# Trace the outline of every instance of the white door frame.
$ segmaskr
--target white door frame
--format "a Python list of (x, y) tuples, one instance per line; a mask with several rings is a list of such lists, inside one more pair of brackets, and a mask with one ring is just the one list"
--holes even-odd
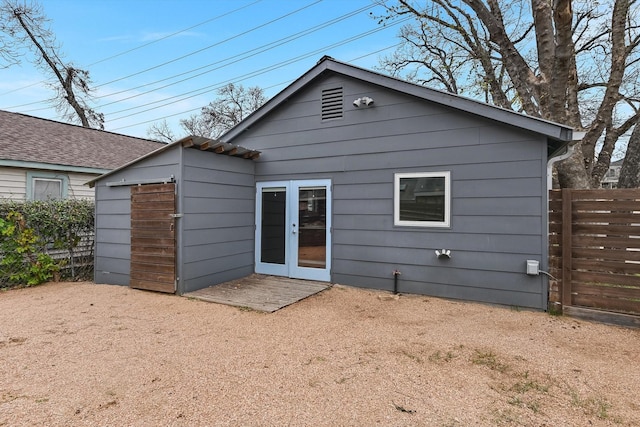
[[(300, 180), (259, 182), (256, 186), (256, 216), (255, 249), (255, 269), (256, 273), (322, 281), (330, 281), (331, 258), (331, 179), (318, 179), (316, 180)], [(325, 268), (302, 267), (298, 265), (299, 209), (299, 190), (306, 187), (324, 187), (326, 191), (326, 213), (325, 217), (326, 227), (326, 235)], [(286, 199), (284, 241), (285, 245), (284, 264), (261, 262), (262, 236), (262, 194), (265, 189), (276, 189), (286, 191)]]

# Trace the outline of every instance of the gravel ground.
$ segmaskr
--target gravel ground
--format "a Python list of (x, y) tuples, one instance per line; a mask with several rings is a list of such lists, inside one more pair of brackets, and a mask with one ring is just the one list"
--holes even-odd
[(0, 292), (0, 426), (411, 426), (623, 426), (640, 425), (640, 331), (508, 308), (409, 295), (392, 298), (388, 293), (337, 286), (271, 314), (121, 287), (83, 283), (52, 283), (37, 287)]

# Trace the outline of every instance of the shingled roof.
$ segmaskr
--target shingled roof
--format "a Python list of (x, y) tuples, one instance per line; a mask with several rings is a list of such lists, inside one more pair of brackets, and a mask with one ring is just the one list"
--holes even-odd
[(10, 161), (27, 162), (107, 170), (111, 170), (162, 147), (164, 143), (93, 129), (89, 129), (74, 125), (0, 110), (0, 161)]

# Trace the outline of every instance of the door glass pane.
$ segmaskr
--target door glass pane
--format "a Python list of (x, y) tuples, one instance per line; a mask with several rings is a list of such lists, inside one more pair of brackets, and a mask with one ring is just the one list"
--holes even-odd
[(260, 251), (261, 262), (267, 263), (282, 264), (286, 264), (285, 253), (286, 225), (286, 188), (282, 187), (276, 187), (272, 188), (263, 188), (262, 193), (261, 244), (261, 253)]
[(326, 187), (321, 187), (300, 187), (299, 192), (298, 221), (299, 225), (298, 246), (298, 266), (301, 267), (326, 269)]

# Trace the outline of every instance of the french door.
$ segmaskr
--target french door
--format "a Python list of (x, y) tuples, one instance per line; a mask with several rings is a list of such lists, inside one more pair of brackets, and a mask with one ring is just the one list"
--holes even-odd
[(330, 281), (331, 215), (331, 180), (300, 180), (298, 181), (282, 181), (262, 182), (257, 184), (256, 211), (256, 228), (255, 269), (258, 273), (321, 281)]

